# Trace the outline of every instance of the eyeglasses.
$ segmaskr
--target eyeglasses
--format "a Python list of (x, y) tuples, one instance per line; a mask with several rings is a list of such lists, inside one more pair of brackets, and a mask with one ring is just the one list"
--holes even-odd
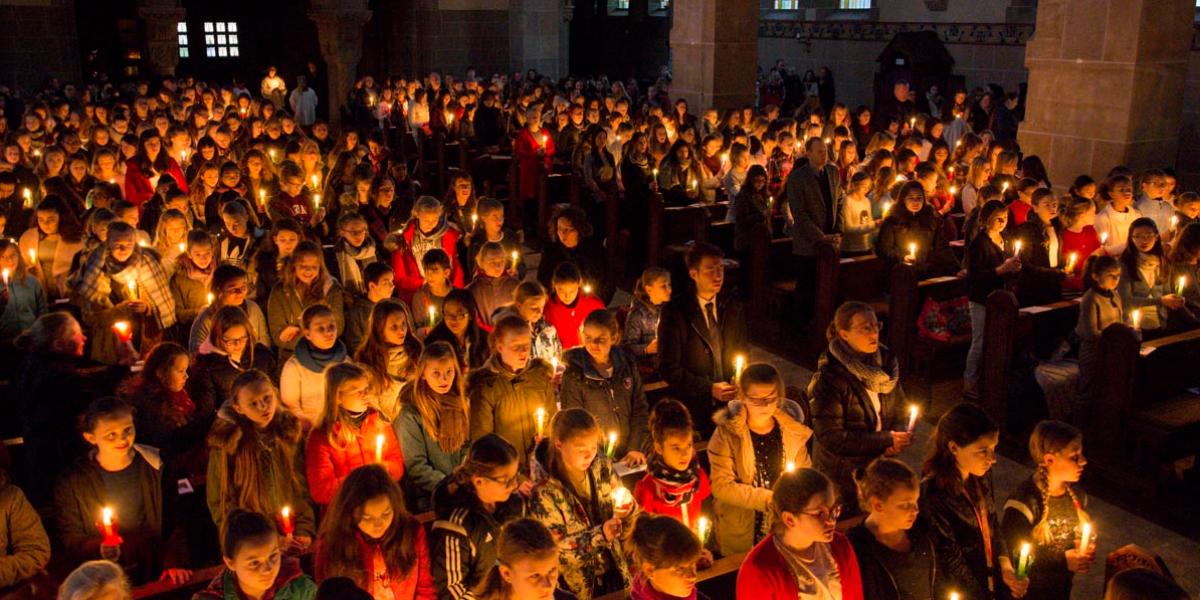
[(496, 478), (485, 475), (480, 475), (480, 477), (486, 480), (497, 484), (507, 489), (515, 488), (518, 487), (520, 480), (520, 475), (518, 474), (508, 478)]
[(840, 516), (842, 512), (842, 506), (836, 505), (830, 508), (822, 509), (815, 511), (804, 511), (800, 513), (814, 518), (821, 522), (827, 522), (836, 521)]
[(747, 404), (756, 407), (765, 407), (773, 405), (778, 402), (778, 394), (771, 394), (770, 396), (759, 398), (744, 397), (743, 401)]
[(231, 338), (223, 337), (221, 339), (222, 343), (226, 346), (237, 346), (242, 345), (248, 342), (249, 337), (248, 335), (235, 338)]

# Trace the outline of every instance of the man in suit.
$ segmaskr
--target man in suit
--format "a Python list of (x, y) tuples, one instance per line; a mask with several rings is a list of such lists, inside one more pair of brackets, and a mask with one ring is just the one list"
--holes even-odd
[(840, 214), (839, 181), (837, 169), (828, 159), (828, 150), (821, 137), (811, 137), (805, 144), (805, 159), (794, 166), (785, 183), (785, 192), (792, 221), (791, 232), (793, 252), (797, 262), (797, 282), (796, 287), (799, 323), (804, 327), (812, 319), (814, 310), (817, 248), (820, 243), (832, 244), (836, 247), (840, 245)]
[(735, 398), (737, 390), (732, 383), (736, 356), (747, 351), (747, 329), (742, 305), (730, 294), (721, 294), (724, 272), (722, 251), (713, 245), (701, 242), (689, 250), (685, 258), (689, 276), (693, 283), (689, 290), (676, 296), (663, 308), (659, 323), (657, 365), (659, 373), (689, 410), (695, 427), (706, 440), (714, 429), (712, 414), (719, 406)]

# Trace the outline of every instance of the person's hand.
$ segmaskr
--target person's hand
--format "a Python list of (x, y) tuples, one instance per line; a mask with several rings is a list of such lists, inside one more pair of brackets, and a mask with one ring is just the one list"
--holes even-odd
[(527, 499), (531, 497), (532, 491), (534, 484), (532, 480), (526, 480), (521, 482), (518, 486), (517, 491), (522, 497)]
[(648, 354), (656, 354), (658, 350), (658, 339), (656, 338), (650, 343), (646, 346), (645, 351)]
[(537, 147), (537, 153), (539, 156), (543, 156), (546, 154), (546, 150), (544, 145)]
[(1021, 262), (1019, 258), (1014, 256), (1006, 259), (1000, 266), (996, 268), (996, 273), (1001, 275), (1018, 272), (1021, 268)]
[(623, 526), (621, 519), (615, 517), (604, 522), (602, 526), (602, 530), (606, 541), (611, 542), (617, 538), (621, 533)]
[(302, 553), (308, 550), (314, 540), (311, 536), (303, 535), (297, 535), (292, 537), (290, 545), (290, 549), (295, 551), (297, 553)]
[(823, 236), (822, 240), (827, 243), (831, 244), (835, 247), (840, 247), (841, 241), (841, 234), (832, 234)]
[(891, 435), (893, 442), (892, 448), (897, 455), (902, 452), (913, 443), (913, 434), (908, 432), (902, 432), (892, 431)]
[(1169, 309), (1174, 310), (1182, 309), (1186, 304), (1186, 300), (1180, 295), (1172, 293), (1162, 296), (1161, 300), (1163, 305)]
[(646, 458), (643, 453), (635, 450), (633, 450), (626, 453), (626, 454), (620, 462), (628, 467), (634, 467), (646, 464)]
[(301, 328), (295, 325), (291, 325), (282, 330), (279, 336), (280, 340), (285, 343), (290, 343), (296, 340), (301, 335)]
[(1078, 574), (1083, 574), (1088, 572), (1093, 564), (1095, 559), (1093, 546), (1088, 553), (1082, 553), (1076, 548), (1069, 549), (1065, 552), (1065, 556), (1067, 563), (1067, 567), (1070, 572)]
[(696, 566), (697, 570), (704, 570), (712, 567), (714, 560), (711, 551), (704, 548), (696, 562)]
[(131, 366), (137, 363), (140, 358), (140, 354), (133, 344), (132, 340), (121, 340), (117, 346), (117, 363), (124, 366)]
[(192, 571), (185, 569), (174, 568), (164, 569), (159, 581), (168, 581), (174, 585), (181, 585), (190, 581), (192, 575)]
[(1019, 578), (1010, 566), (1002, 569), (1002, 578), (1005, 584), (1010, 590), (1012, 597), (1017, 598), (1023, 598), (1029, 590), (1029, 578)]
[(906, 254), (903, 258), (903, 264), (911, 264), (915, 263), (916, 259), (915, 255), (910, 254)]
[(37, 263), (31, 263), (27, 268), (27, 273), (36, 277), (41, 277), (41, 272), (40, 265)]
[(730, 383), (721, 381), (723, 382), (715, 382), (712, 386), (711, 394), (714, 399), (724, 402), (728, 402), (736, 398), (736, 387)]

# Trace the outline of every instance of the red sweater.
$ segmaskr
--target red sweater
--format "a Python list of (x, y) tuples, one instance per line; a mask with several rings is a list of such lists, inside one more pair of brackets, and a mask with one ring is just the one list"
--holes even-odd
[(557, 330), (564, 351), (580, 345), (580, 327), (587, 316), (593, 311), (603, 309), (604, 305), (601, 301), (593, 296), (587, 295), (580, 291), (573, 306), (567, 306), (560, 301), (556, 294), (552, 293), (544, 309), (544, 316), (547, 322)]
[[(537, 196), (539, 177), (539, 161), (548, 174), (552, 168), (552, 162), (555, 151), (555, 143), (550, 131), (544, 128), (539, 129), (536, 140), (528, 128), (521, 130), (514, 139), (513, 150), (518, 166), (518, 190), (521, 198), (532, 198)], [(538, 156), (538, 150), (544, 147), (546, 153), (542, 156)]]
[[(416, 258), (411, 249), (416, 227), (415, 219), (407, 225), (402, 234), (405, 243), (403, 251), (397, 251), (392, 254), (392, 265), (394, 272), (394, 280), (398, 295), (407, 303), (411, 304), (413, 295), (425, 283)], [(458, 242), (461, 236), (460, 232), (453, 227), (446, 227), (441, 239), (441, 246), (450, 258), (452, 271), (451, 283), (454, 288), (464, 288), (464, 274), (457, 255)]]
[[(135, 157), (126, 161), (125, 188), (124, 192), (126, 200), (138, 206), (140, 212), (143, 204), (155, 194), (155, 188), (151, 183), (149, 177), (141, 172)], [(189, 190), (188, 185), (177, 162), (168, 156), (166, 160), (168, 165), (163, 175), (170, 175), (177, 183), (181, 191), (186, 194)]]
[(1083, 274), (1087, 259), (1101, 247), (1097, 232), (1092, 225), (1087, 225), (1080, 232), (1075, 233), (1065, 229), (1061, 230), (1060, 249), (1060, 263), (1065, 270), (1070, 261), (1070, 256), (1072, 252), (1077, 254), (1076, 262), (1073, 268), (1068, 274), (1062, 285), (1064, 291), (1083, 291)]
[(686, 503), (689, 518), (685, 521), (683, 517), (683, 503), (670, 505), (657, 494), (654, 478), (649, 472), (635, 484), (633, 493), (638, 506), (643, 510), (649, 513), (668, 516), (680, 521), (694, 530), (700, 516), (702, 503), (711, 495), (710, 480), (703, 469), (698, 469), (698, 476), (699, 482), (690, 502)]
[[(416, 534), (415, 546), (416, 560), (415, 568), (402, 578), (393, 573), (389, 573), (391, 590), (396, 600), (436, 600), (437, 594), (431, 571), (431, 563), (426, 534), (423, 527), (418, 522), (415, 528)], [(365, 580), (354, 583), (369, 592), (376, 575), (374, 570), (375, 566), (374, 553), (379, 552), (378, 546), (369, 545), (359, 533), (357, 540), (365, 574)], [(331, 576), (327, 573), (328, 560), (323, 548), (325, 544), (323, 539), (318, 539), (314, 549), (314, 568), (315, 580), (319, 584)], [(412, 517), (407, 518), (412, 521)]]
[[(795, 600), (799, 594), (795, 579), (785, 559), (776, 546), (772, 535), (761, 540), (747, 555), (738, 573), (736, 584), (736, 598)], [(842, 591), (842, 600), (864, 600), (860, 571), (856, 556), (848, 539), (840, 532), (835, 534), (830, 547), (840, 576)]]
[[(311, 498), (317, 504), (328, 505), (345, 478), (357, 467), (375, 463), (376, 435), (384, 434), (383, 464), (393, 479), (398, 481), (404, 476), (404, 457), (399, 443), (391, 426), (382, 419), (378, 412), (372, 410), (354, 434), (353, 440), (341, 449), (335, 448), (329, 441), (329, 437), (318, 427), (310, 432), (306, 447), (306, 471)], [(335, 432), (340, 432), (342, 425), (334, 424)]]
[(1018, 199), (1010, 203), (1008, 207), (1013, 217), (1013, 222), (1011, 226), (1021, 225), (1027, 221), (1029, 214), (1033, 208), (1032, 205), (1026, 203)]

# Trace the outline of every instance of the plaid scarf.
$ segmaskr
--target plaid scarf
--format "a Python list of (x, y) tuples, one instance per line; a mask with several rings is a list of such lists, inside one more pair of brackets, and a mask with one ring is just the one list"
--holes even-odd
[(89, 257), (77, 283), (76, 293), (86, 305), (85, 310), (106, 310), (125, 300), (140, 299), (150, 304), (152, 314), (161, 330), (176, 324), (175, 304), (168, 286), (168, 277), (157, 257), (152, 251), (140, 248), (135, 249), (134, 253), (126, 263), (118, 263), (111, 259), (106, 249), (98, 248)]
[(655, 497), (672, 507), (690, 502), (700, 483), (699, 468), (695, 460), (684, 470), (676, 470), (664, 464), (659, 456), (655, 456), (651, 461), (649, 467), (654, 487)]

